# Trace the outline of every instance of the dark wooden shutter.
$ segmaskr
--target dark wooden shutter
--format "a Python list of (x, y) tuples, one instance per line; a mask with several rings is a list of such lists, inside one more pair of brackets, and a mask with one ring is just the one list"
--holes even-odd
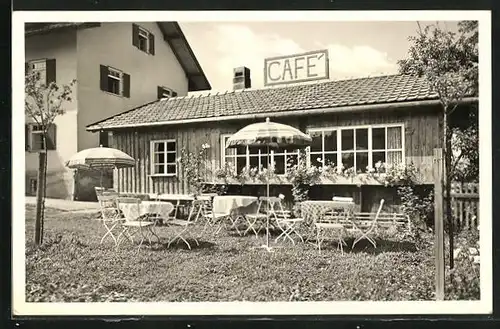
[(132, 24), (132, 42), (133, 46), (138, 47), (139, 47), (139, 26), (135, 24)]
[(159, 86), (157, 88), (157, 95), (158, 99), (164, 98), (163, 97), (163, 89), (164, 91), (163, 87)]
[(177, 97), (178, 94), (176, 93), (178, 92), (172, 91), (172, 97)]
[(46, 85), (48, 85), (52, 82), (56, 82), (56, 60), (54, 59), (47, 59), (46, 62)]
[(149, 52), (151, 55), (155, 55), (155, 39), (153, 34), (151, 33), (148, 34), (149, 40)]
[(46, 139), (47, 150), (56, 150), (56, 126), (55, 124), (51, 124), (48, 128), (47, 133), (47, 141)]
[(29, 151), (30, 148), (29, 143), (30, 128), (28, 124), (25, 124), (25, 151)]
[(109, 70), (107, 66), (101, 65), (100, 66), (100, 89), (103, 91), (108, 91), (108, 76)]
[(125, 73), (123, 73), (123, 96), (129, 98), (130, 98), (130, 75)]
[(99, 133), (99, 145), (105, 147), (109, 147), (108, 132), (106, 131), (102, 131), (100, 132)]

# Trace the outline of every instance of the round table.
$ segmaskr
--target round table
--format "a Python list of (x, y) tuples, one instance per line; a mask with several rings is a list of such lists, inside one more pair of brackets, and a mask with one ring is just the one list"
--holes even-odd
[(143, 201), (138, 204), (134, 203), (120, 203), (119, 207), (122, 212), (127, 220), (137, 220), (140, 216), (149, 215), (147, 214), (157, 215), (164, 220), (168, 220), (169, 216), (173, 209), (173, 205), (171, 203), (155, 201)]
[(228, 214), (237, 211), (243, 213), (255, 212), (258, 202), (258, 198), (254, 196), (228, 195), (222, 196), (215, 196), (213, 200), (213, 212), (216, 213)]

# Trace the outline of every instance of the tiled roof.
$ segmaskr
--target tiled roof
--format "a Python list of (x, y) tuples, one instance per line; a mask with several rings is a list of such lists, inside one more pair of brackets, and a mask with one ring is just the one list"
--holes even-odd
[(88, 130), (116, 128), (124, 126), (170, 123), (181, 120), (212, 118), (223, 118), (227, 116), (234, 116), (289, 111), (342, 107), (347, 106), (368, 105), (437, 99), (437, 95), (432, 92), (424, 79), (407, 75), (390, 75), (383, 76), (333, 81), (311, 84), (306, 84), (276, 88), (258, 89), (250, 89), (241, 91), (222, 93), (212, 95), (179, 97), (159, 100), (119, 114), (88, 126)]
[(42, 33), (47, 32), (58, 29), (70, 27), (78, 27), (86, 24), (84, 23), (26, 23), (25, 28), (25, 35), (30, 35)]

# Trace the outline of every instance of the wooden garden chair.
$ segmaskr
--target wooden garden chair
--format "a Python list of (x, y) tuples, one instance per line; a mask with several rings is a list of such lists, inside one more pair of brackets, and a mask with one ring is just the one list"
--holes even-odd
[(101, 220), (106, 230), (106, 232), (100, 241), (101, 245), (107, 236), (111, 237), (115, 244), (118, 245), (118, 240), (112, 232), (123, 222), (119, 209), (117, 205), (117, 199), (118, 195), (99, 195), (98, 200), (100, 208), (100, 212)]
[(360, 235), (354, 240), (352, 246), (352, 250), (356, 244), (360, 241), (364, 239), (368, 240), (376, 249), (376, 241), (371, 236), (377, 229), (379, 216), (383, 207), (385, 200), (381, 199), (379, 207), (377, 211), (372, 217), (370, 221), (366, 224), (366, 218), (355, 218), (351, 220), (352, 224), (352, 228), (348, 230)]
[(125, 236), (130, 242), (134, 243), (134, 236), (138, 234), (140, 235), (140, 240), (138, 249), (139, 251), (146, 238), (151, 245), (151, 236), (155, 236), (160, 243), (160, 239), (154, 230), (157, 222), (149, 220), (147, 216), (141, 214), (141, 201), (139, 198), (127, 197), (120, 197), (116, 199), (118, 207), (124, 215), (125, 221), (121, 222), (122, 230), (118, 238), (118, 244), (119, 246), (121, 236)]

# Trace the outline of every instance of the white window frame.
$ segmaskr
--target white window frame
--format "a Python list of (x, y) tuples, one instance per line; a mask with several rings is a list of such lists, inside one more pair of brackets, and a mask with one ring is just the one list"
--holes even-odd
[[(46, 62), (47, 64), (47, 59), (37, 59), (35, 60), (28, 61), (28, 68), (30, 73), (35, 72), (40, 72), (40, 78), (37, 84), (46, 84), (47, 68)], [(38, 64), (40, 67), (36, 68)]]
[[(35, 123), (28, 123), (29, 134), (28, 135), (28, 152), (42, 152), (44, 151), (43, 147), (38, 149), (33, 149), (34, 142), (33, 134), (41, 135), (43, 140), (43, 138), (45, 138), (43, 131), (43, 130), (33, 128), (41, 126)], [(56, 151), (57, 149), (57, 144), (56, 146)], [(48, 150), (51, 151), (53, 150)]]
[[(177, 143), (175, 139), (165, 139), (163, 140), (154, 140), (150, 141), (150, 176), (157, 176), (170, 177), (177, 176), (178, 172), (177, 157)], [(163, 163), (155, 163), (155, 144), (159, 143), (164, 143), (165, 147), (163, 152), (165, 155), (164, 159), (165, 159)], [(155, 165), (160, 164), (165, 166), (165, 173), (155, 173)], [(167, 143), (175, 143), (175, 151), (167, 151)], [(167, 154), (175, 154), (174, 162), (167, 162)], [(168, 165), (175, 165), (175, 173), (167, 173)]]
[[(385, 157), (387, 162), (389, 152), (402, 151), (402, 163), (404, 166), (406, 162), (405, 153), (405, 123), (391, 123), (389, 124), (381, 124), (365, 125), (349, 126), (327, 127), (310, 128), (306, 130), (307, 135), (313, 132), (337, 131), (337, 151), (331, 151), (336, 152), (337, 160), (334, 165), (337, 166), (342, 162), (342, 153), (354, 153), (354, 163), (356, 171), (359, 169), (356, 166), (356, 153), (368, 152), (368, 165), (370, 166), (373, 161), (373, 152), (380, 152), (385, 151)], [(357, 129), (368, 129), (368, 149), (356, 151), (356, 132), (354, 135), (354, 149), (347, 151), (341, 151), (342, 130), (355, 130)], [(401, 129), (401, 149), (391, 149), (387, 148), (387, 128), (400, 127)], [(372, 130), (378, 128), (385, 128), (385, 150), (379, 149), (373, 150), (372, 145)], [(310, 157), (310, 147), (306, 147), (307, 155), (307, 165), (311, 166)], [(322, 149), (321, 154), (324, 163), (324, 156), (325, 152), (324, 147), (324, 134), (322, 134)]]
[[(226, 148), (226, 139), (234, 134), (220, 134), (221, 152), (221, 162), (224, 167), (226, 164), (226, 156), (225, 152)], [(266, 153), (259, 149), (259, 154), (254, 154), (250, 155), (249, 149), (247, 146), (245, 156), (241, 155), (237, 156), (231, 156), (231, 158), (246, 157), (246, 166), (249, 166), (250, 162), (250, 157), (259, 156), (266, 156)], [(285, 155), (284, 172), (283, 174), (278, 174), (278, 176), (285, 176), (287, 173), (287, 155), (291, 154), (298, 155), (299, 153), (297, 152), (285, 151), (285, 153), (277, 153), (277, 155)], [(275, 166), (275, 161), (274, 159), (275, 151), (271, 149), (269, 154), (271, 161), (271, 166)], [(237, 173), (237, 166), (235, 162), (235, 168), (235, 173)], [(299, 156), (297, 161), (300, 161)], [(261, 161), (259, 158), (259, 164)]]
[(108, 66), (108, 72), (107, 77), (118, 81), (119, 83), (119, 90), (118, 94), (115, 93), (111, 91), (109, 91), (109, 82), (108, 85), (108, 93), (119, 96), (123, 96), (123, 72), (117, 69)]
[[(149, 54), (150, 54), (150, 49), (149, 38), (150, 32), (143, 28), (139, 26), (138, 27), (138, 43), (139, 41), (138, 47), (140, 50)], [(145, 38), (146, 42), (145, 41), (146, 49), (142, 49), (140, 46), (141, 44), (141, 40), (140, 42), (141, 37)]]

